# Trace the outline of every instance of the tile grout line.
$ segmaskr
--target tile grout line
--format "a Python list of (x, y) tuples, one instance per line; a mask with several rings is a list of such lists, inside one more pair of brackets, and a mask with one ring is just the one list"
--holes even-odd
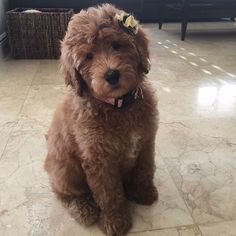
[(145, 232), (159, 231), (164, 230), (172, 230), (170, 229), (180, 230), (185, 228), (188, 229), (192, 229), (197, 226), (195, 225), (197, 224), (191, 224), (187, 225), (181, 225), (169, 227), (165, 227), (157, 228), (155, 230), (155, 228), (144, 230), (136, 231), (128, 233), (131, 234), (135, 234)]
[(31, 88), (35, 79), (36, 74), (39, 72), (40, 66), (42, 62), (41, 61), (40, 59), (39, 62), (37, 69), (36, 69), (30, 84), (30, 88)]
[(29, 87), (26, 93), (25, 98), (19, 110), (19, 111), (16, 116), (16, 122), (14, 122), (14, 124), (10, 130), (10, 132), (9, 132), (7, 140), (5, 145), (0, 156), (0, 161), (5, 153), (6, 148), (8, 144), (12, 133), (15, 127), (18, 125), (19, 121), (19, 116), (22, 111), (23, 108), (25, 104), (29, 94), (30, 90), (32, 87), (33, 81), (36, 75), (39, 70), (39, 67), (41, 63), (41, 61), (40, 61), (36, 69), (34, 74), (33, 74), (31, 82), (30, 81)]
[(235, 222), (236, 220), (236, 219), (233, 219), (229, 220), (225, 220), (213, 222), (203, 223), (197, 225), (201, 226), (211, 226), (217, 224), (224, 223)]

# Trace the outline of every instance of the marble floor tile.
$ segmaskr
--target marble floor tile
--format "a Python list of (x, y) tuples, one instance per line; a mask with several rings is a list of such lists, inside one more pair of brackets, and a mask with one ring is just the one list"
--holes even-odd
[(5, 87), (12, 86), (27, 86), (31, 85), (33, 79), (38, 68), (39, 64), (39, 60), (0, 60), (0, 86), (7, 86)]
[(0, 135), (1, 133), (0, 138), (0, 158), (2, 154), (2, 153), (4, 150), (7, 143), (8, 139), (13, 127), (16, 125), (16, 122), (8, 122), (10, 123), (0, 126)]
[(37, 71), (34, 77), (32, 84), (35, 85), (64, 85), (64, 81), (62, 76), (59, 71), (59, 61), (57, 60), (41, 60)]
[(29, 88), (28, 86), (23, 86), (17, 87), (19, 86), (13, 86), (10, 88), (6, 86), (0, 86), (0, 126), (8, 126), (15, 122), (20, 111), (26, 98)]
[(199, 69), (203, 71), (203, 69), (211, 72), (211, 74), (209, 76), (210, 79), (216, 82), (224, 83), (225, 84), (236, 84), (236, 68), (235, 63), (219, 64), (221, 63), (209, 63), (208, 65), (204, 65)]
[(235, 170), (236, 164), (236, 144), (235, 119), (212, 119), (207, 120), (191, 120), (167, 122), (161, 122), (157, 140), (158, 150), (158, 155), (161, 156), (168, 167), (170, 173), (187, 204), (192, 216), (197, 223), (217, 222), (236, 219), (235, 209), (236, 195), (236, 174)]
[(201, 235), (201, 231), (195, 226), (189, 226), (187, 227), (179, 227), (172, 229), (163, 229), (159, 230), (147, 231), (135, 233), (130, 234), (130, 236), (199, 236)]
[(132, 209), (134, 217), (134, 228), (130, 231), (135, 232), (160, 228), (173, 227), (177, 225), (188, 225), (193, 223), (192, 219), (189, 214), (187, 210), (185, 205), (180, 197), (178, 192), (174, 185), (164, 164), (161, 159), (158, 159), (156, 164), (157, 168), (155, 175), (155, 183), (159, 191), (159, 201), (150, 207), (142, 206), (134, 204), (132, 205)]
[[(30, 234), (34, 228), (40, 227), (40, 223), (38, 220), (38, 212), (41, 211), (45, 218), (48, 207), (47, 202), (47, 197), (50, 193), (49, 188), (46, 184), (47, 179), (42, 167), (43, 165), (43, 160), (45, 156), (45, 142), (42, 131), (37, 131), (25, 132), (18, 130), (14, 130), (11, 134), (8, 143), (0, 160), (0, 229), (1, 235), (11, 236), (16, 235), (40, 235), (38, 234)], [(34, 227), (32, 227), (32, 223), (34, 223)]]
[(197, 70), (190, 65), (185, 64), (181, 67), (185, 68), (185, 70), (177, 70), (177, 73), (175, 70), (180, 67), (179, 64), (173, 65), (175, 66), (170, 66), (165, 63), (165, 60), (159, 60), (161, 61), (157, 65), (153, 65), (148, 75), (148, 79), (149, 79), (156, 84), (156, 88), (157, 92), (161, 89), (166, 89), (166, 91), (170, 91), (171, 87), (179, 88), (180, 87), (185, 88), (192, 87), (196, 88), (197, 87), (211, 86), (211, 85), (215, 84), (208, 75), (203, 74), (203, 72), (199, 70)]
[(57, 105), (63, 97), (64, 90), (65, 90), (64, 86), (58, 85), (36, 85), (32, 86), (30, 90), (24, 105), (20, 114), (19, 119), (18, 126), (22, 128), (28, 129), (39, 128), (47, 129), (51, 121)]
[(157, 84), (156, 88), (159, 98), (159, 106), (161, 113), (160, 113), (162, 121), (173, 121), (193, 119), (208, 118), (235, 118), (236, 112), (236, 84), (227, 84), (229, 83), (221, 84), (217, 84), (208, 84), (197, 87), (194, 86), (190, 87), (178, 87), (172, 86), (162, 87)]
[(236, 221), (229, 221), (225, 222), (221, 222), (216, 224), (213, 224), (201, 225), (200, 228), (202, 232), (203, 236), (236, 236)]

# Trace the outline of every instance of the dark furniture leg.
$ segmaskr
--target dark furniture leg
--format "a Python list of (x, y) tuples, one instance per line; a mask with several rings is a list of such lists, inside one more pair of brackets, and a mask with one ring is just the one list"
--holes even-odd
[(235, 20), (235, 18), (234, 17), (229, 18), (232, 19), (230, 20), (234, 22)]
[(159, 19), (159, 30), (163, 29), (162, 28), (163, 23), (162, 19)]
[(184, 0), (183, 2), (182, 17), (181, 32), (181, 40), (184, 41), (186, 36), (187, 25), (188, 23), (189, 17), (188, 13), (189, 9), (189, 0)]
[(161, 0), (160, 2), (159, 17), (159, 30), (163, 29), (162, 28), (163, 22), (164, 13), (165, 5), (163, 4), (165, 4), (164, 0)]
[(181, 30), (181, 40), (184, 41), (185, 40), (187, 27), (188, 21), (189, 20), (185, 19), (182, 21)]

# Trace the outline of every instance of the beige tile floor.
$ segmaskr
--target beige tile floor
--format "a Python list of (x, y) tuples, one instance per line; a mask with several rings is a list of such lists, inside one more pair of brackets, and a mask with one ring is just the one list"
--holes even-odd
[[(157, 138), (156, 155), (157, 169), (155, 177), (155, 181), (160, 193), (160, 198), (159, 202), (150, 207), (131, 205), (134, 225), (129, 235), (144, 236), (236, 236), (236, 39), (236, 24), (232, 22), (221, 22), (219, 23), (196, 23), (190, 24), (187, 38), (185, 42), (181, 42), (179, 38), (179, 24), (165, 24), (162, 31), (157, 31), (157, 25), (151, 24), (145, 25), (149, 32), (151, 40), (152, 68), (149, 77), (156, 89), (159, 97), (159, 107), (161, 116), (160, 127)], [(42, 168), (46, 150), (44, 135), (50, 122), (54, 110), (64, 91), (63, 79), (58, 72), (58, 62), (54, 60), (6, 60), (0, 62), (0, 227), (0, 236), (48, 236), (72, 236), (77, 235), (84, 236), (103, 235), (96, 227), (84, 228), (77, 224), (57, 202), (51, 192), (48, 183), (47, 177)]]

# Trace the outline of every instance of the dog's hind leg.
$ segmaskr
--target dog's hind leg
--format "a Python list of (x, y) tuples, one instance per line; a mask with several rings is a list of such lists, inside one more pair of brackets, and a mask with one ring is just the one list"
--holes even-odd
[(93, 224), (98, 221), (100, 212), (98, 207), (94, 201), (91, 195), (92, 194), (86, 194), (79, 196), (67, 195), (57, 192), (55, 192), (56, 195), (58, 199), (62, 202), (63, 206), (67, 209), (72, 217), (81, 224), (88, 226)]
[(94, 201), (90, 191), (86, 183), (85, 177), (82, 169), (80, 165), (78, 165), (78, 161), (74, 161), (70, 157), (69, 161), (59, 161), (52, 157), (48, 155), (45, 164), (45, 169), (49, 174), (52, 188), (57, 198), (62, 204), (69, 212), (74, 219), (80, 223), (87, 226), (91, 225), (97, 221), (98, 221), (100, 213), (100, 209)]

